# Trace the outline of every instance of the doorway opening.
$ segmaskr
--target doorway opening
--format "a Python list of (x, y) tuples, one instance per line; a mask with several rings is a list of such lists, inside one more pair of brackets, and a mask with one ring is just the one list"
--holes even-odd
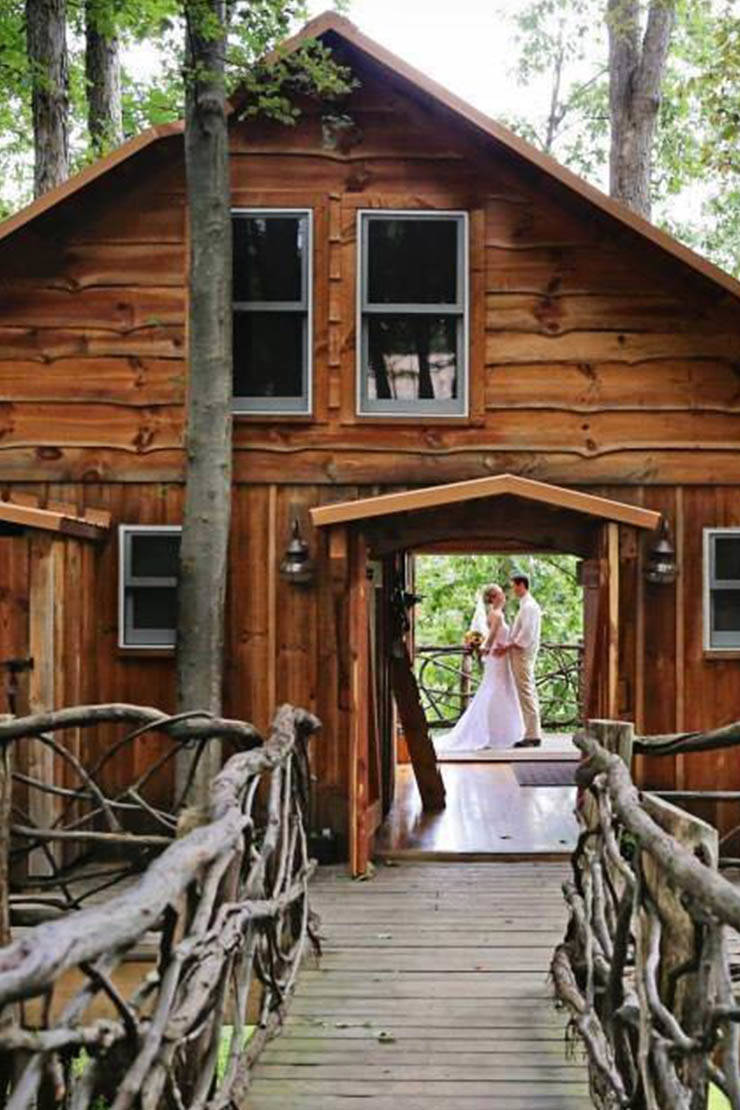
[[(506, 473), (462, 481), (407, 489), (312, 508), (313, 525), (325, 530), (328, 580), (336, 617), (338, 674), (337, 707), (347, 745), (347, 821), (350, 870), (362, 875), (373, 853), (386, 854), (399, 838), (393, 824), (397, 768), (397, 725), (400, 720), (423, 805), (406, 817), (404, 836), (456, 807), (454, 782), (447, 788), (443, 778), (465, 769), (464, 764), (439, 762), (429, 730), (415, 672), (412, 638), (415, 602), (413, 572), (418, 555), (445, 554), (504, 553), (522, 559), (540, 553), (577, 556), (582, 562), (583, 604), (583, 714), (589, 718), (615, 718), (630, 711), (630, 692), (634, 678), (633, 623), (622, 621), (637, 581), (639, 534), (657, 529), (661, 517), (651, 510), (579, 490)], [(487, 796), (484, 790), (479, 801), (470, 796), (460, 807), (459, 826), (492, 827), (481, 808)], [(521, 848), (525, 856), (554, 850), (567, 854), (569, 843)], [(496, 848), (516, 853), (511, 833), (501, 829)], [(546, 805), (552, 805), (554, 787), (540, 792)], [(486, 763), (492, 773), (502, 764)], [(450, 849), (429, 850), (436, 857)], [(491, 840), (481, 851), (491, 855)], [(555, 803), (559, 813), (568, 808)]]
[[(446, 789), (446, 806), (441, 812), (424, 812), (402, 727), (396, 720), (393, 801), (376, 841), (379, 854), (492, 855), (569, 853), (575, 843), (573, 775), (579, 755), (571, 743), (572, 732), (583, 721), (584, 689), (584, 598), (582, 565), (578, 556), (556, 552), (498, 553), (489, 551), (457, 553), (422, 551), (407, 555), (407, 578), (416, 601), (409, 611), (409, 645), (421, 701)], [(541, 643), (536, 665), (536, 681), (542, 721), (542, 746), (535, 748), (516, 748), (507, 740), (494, 742), (475, 725), (464, 727), (461, 747), (459, 723), (467, 710), (467, 721), (481, 719), (473, 703), (488, 665), (478, 649), (476, 634), (486, 616), (481, 594), (490, 583), (502, 586), (507, 594), (503, 618), (511, 629), (519, 604), (508, 587), (513, 573), (525, 573), (542, 611)], [(498, 713), (494, 702), (488, 712)], [(447, 738), (457, 738), (449, 748)]]
[[(460, 555), (419, 553), (413, 557), (413, 583), (419, 601), (413, 611), (412, 631), (415, 668), (424, 710), (439, 761), (456, 761), (473, 757), (488, 760), (527, 760), (547, 754), (572, 753), (570, 734), (583, 721), (583, 686), (584, 626), (581, 563), (577, 556), (555, 553), (535, 553), (523, 555), (478, 553)], [(483, 678), (485, 661), (474, 642), (486, 626), (481, 594), (490, 583), (502, 586), (507, 592), (504, 616), (509, 628), (514, 624), (519, 603), (507, 588), (513, 573), (526, 573), (542, 612), (541, 642), (536, 663), (537, 689), (541, 713), (542, 745), (538, 750), (522, 751), (506, 746), (490, 746), (482, 734), (474, 750), (448, 750), (446, 738), (468, 708)]]

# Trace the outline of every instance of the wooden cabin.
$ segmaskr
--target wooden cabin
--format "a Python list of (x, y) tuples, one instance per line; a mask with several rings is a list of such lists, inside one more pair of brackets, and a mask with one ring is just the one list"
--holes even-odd
[[(316, 750), (317, 824), (335, 829), (361, 871), (389, 797), (393, 763), (393, 607), (410, 551), (563, 551), (583, 559), (587, 614), (588, 711), (633, 720), (643, 733), (706, 728), (740, 717), (740, 283), (560, 166), (378, 45), (335, 13), (314, 20), (287, 48), (314, 34), (352, 69), (358, 84), (337, 113), (307, 102), (295, 127), (231, 117), (230, 140), (234, 236), (234, 472), (225, 710), (262, 727), (285, 699), (316, 711), (324, 725)], [(176, 547), (183, 500), (188, 256), (182, 126), (152, 128), (0, 224), (0, 661), (34, 656), (31, 709), (95, 699), (172, 706)], [(740, 787), (740, 766), (729, 752), (639, 763), (641, 783), (665, 788)], [(667, 521), (679, 568), (675, 582), (650, 583), (644, 574), (660, 520)], [(279, 568), (296, 519), (316, 563), (310, 582), (287, 581)], [(713, 815), (726, 828), (737, 815), (723, 802)], [(136, 768), (121, 764), (114, 771), (124, 781)]]

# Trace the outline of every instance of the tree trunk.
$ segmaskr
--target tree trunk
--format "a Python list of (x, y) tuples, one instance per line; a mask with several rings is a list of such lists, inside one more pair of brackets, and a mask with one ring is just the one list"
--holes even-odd
[[(123, 140), (123, 132), (119, 48), (118, 36), (109, 14), (104, 9), (104, 0), (85, 0), (85, 20), (86, 42), (85, 63), (88, 109), (88, 129), (94, 152), (99, 155), (106, 149), (120, 144)], [(110, 24), (106, 24), (106, 13)]]
[[(185, 147), (190, 242), (189, 368), (186, 439), (187, 463), (185, 504), (181, 545), (177, 647), (177, 695), (179, 712), (197, 709), (220, 712), (222, 691), (226, 579), (231, 497), (232, 442), (231, 226), (224, 66), (226, 23), (226, 0), (186, 0), (187, 68)], [(221, 762), (217, 743), (209, 744), (188, 799), (203, 799), (208, 781)], [(184, 786), (185, 766), (178, 767), (178, 785)]]
[(37, 197), (64, 181), (68, 175), (68, 71), (66, 37), (66, 0), (25, 0), (27, 54), (32, 80), (32, 108), (35, 162), (34, 175), (34, 192)]
[(607, 22), (609, 42), (609, 95), (611, 138), (610, 159), (610, 194), (646, 218), (650, 219), (652, 154), (661, 97), (661, 88), (675, 16), (675, 0), (651, 0), (644, 35), (640, 42), (640, 0), (607, 0)]

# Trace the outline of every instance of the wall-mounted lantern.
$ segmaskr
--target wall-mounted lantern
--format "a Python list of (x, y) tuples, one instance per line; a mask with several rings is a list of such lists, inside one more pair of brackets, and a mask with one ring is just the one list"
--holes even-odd
[(294, 518), (292, 523), (291, 538), (279, 566), (280, 575), (284, 580), (297, 585), (310, 585), (314, 579), (315, 568), (314, 563), (310, 556), (308, 545), (302, 536), (298, 519)]
[(670, 533), (667, 519), (663, 517), (660, 524), (657, 536), (648, 554), (645, 576), (648, 581), (655, 584), (671, 584), (676, 581), (677, 571), (676, 553), (670, 538)]

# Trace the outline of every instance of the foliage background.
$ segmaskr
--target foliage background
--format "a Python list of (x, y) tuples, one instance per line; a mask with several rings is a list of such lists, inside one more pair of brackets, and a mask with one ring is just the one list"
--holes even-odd
[(511, 623), (516, 615), (517, 603), (508, 586), (511, 574), (518, 567), (530, 576), (531, 591), (541, 605), (543, 612), (542, 638), (547, 642), (575, 643), (582, 639), (583, 629), (582, 588), (577, 584), (576, 556), (546, 554), (521, 556), (480, 554), (476, 555), (420, 555), (416, 557), (415, 590), (424, 598), (416, 608), (416, 644), (460, 645), (472, 618), (478, 593), (484, 585), (496, 582), (507, 591), (507, 620)]
[[(460, 646), (471, 620), (479, 592), (485, 584), (497, 583), (507, 591), (506, 620), (513, 623), (518, 605), (508, 586), (511, 574), (518, 568), (529, 575), (532, 592), (542, 607), (542, 637), (544, 643), (579, 644), (583, 637), (583, 605), (582, 590), (577, 581), (577, 557), (546, 554), (521, 556), (480, 554), (476, 555), (419, 555), (415, 562), (415, 592), (423, 597), (415, 610), (415, 646)], [(549, 731), (567, 730), (580, 720), (578, 656), (576, 652), (556, 653), (545, 648), (538, 657), (537, 672), (544, 727)], [(417, 659), (417, 676), (421, 679), (422, 699), (428, 720), (435, 724), (440, 718), (454, 724), (461, 711), (459, 670), (463, 656), (455, 654), (428, 660)], [(480, 678), (481, 667), (474, 663), (472, 675), (474, 688)], [(573, 668), (566, 677), (562, 671), (563, 660)]]

